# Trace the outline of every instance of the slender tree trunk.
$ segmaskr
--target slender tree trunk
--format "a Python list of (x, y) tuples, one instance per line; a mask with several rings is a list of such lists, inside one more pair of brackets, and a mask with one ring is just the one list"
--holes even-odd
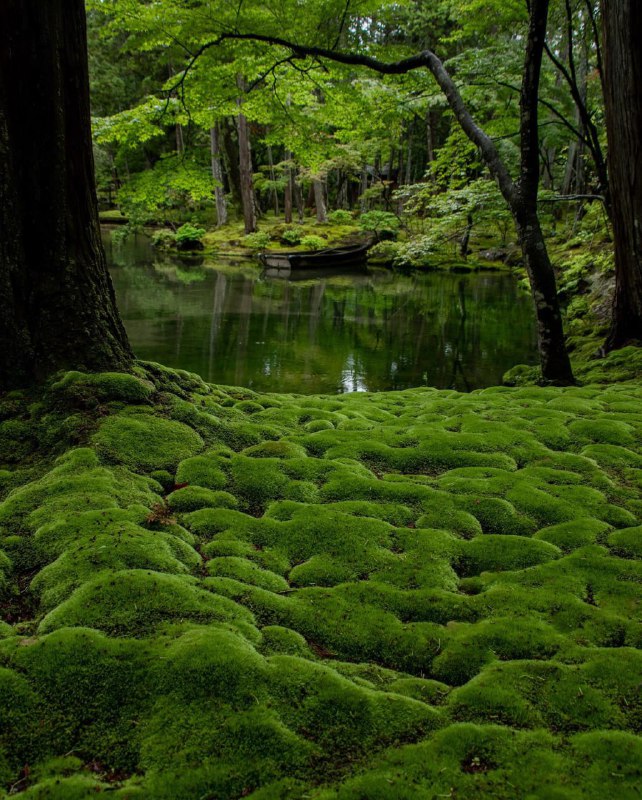
[(324, 194), (324, 184), (322, 180), (318, 179), (314, 179), (313, 182), (314, 200), (316, 211), (316, 219), (318, 223), (327, 223), (327, 212)]
[(470, 212), (467, 216), (467, 224), (465, 229), (460, 244), (460, 257), (467, 258), (469, 251), (469, 242), (474, 222), (473, 216)]
[(286, 171), (286, 182), (284, 192), (284, 215), (286, 223), (291, 224), (292, 222), (293, 200), (293, 176), (290, 164), (292, 158), (292, 154), (289, 150), (285, 150), (285, 161), (287, 162)]
[(615, 249), (615, 276), (616, 282), (611, 329), (606, 342), (606, 349), (611, 350), (642, 339), (642, 50), (639, 43), (639, 35), (642, 28), (642, 7), (639, 0), (602, 0), (604, 48), (605, 107), (609, 148), (610, 190)]
[(539, 138), (538, 119), (540, 75), (547, 25), (549, 0), (531, 0), (529, 28), (525, 57), (520, 102), (520, 176), (517, 184), (507, 197), (516, 226), (527, 272), (529, 277), (537, 322), (539, 348), (542, 373), (545, 378), (563, 384), (574, 383), (572, 371), (565, 343), (561, 313), (558, 300), (555, 274), (540, 225), (537, 210), (537, 198), (539, 182)]
[(178, 155), (182, 155), (185, 149), (184, 140), (183, 129), (181, 124), (177, 123), (175, 126), (176, 151)]
[(241, 190), (240, 186), (241, 182), (239, 167), (239, 159), (238, 136), (235, 118), (228, 118), (220, 127), (222, 148), (222, 152), (224, 156), (225, 169), (228, 179), (229, 187), (235, 206), (242, 207)]
[[(249, 127), (247, 119), (243, 113), (239, 111), (236, 120), (238, 134), (240, 185), (245, 230), (245, 234), (256, 232), (257, 226), (256, 205), (255, 200), (253, 182), (252, 156)], [(237, 83), (240, 90), (244, 93), (246, 89), (244, 79), (239, 76)], [(240, 109), (243, 99), (239, 98), (237, 102)]]
[(23, 385), (44, 378), (59, 369), (127, 370), (133, 356), (115, 304), (113, 288), (106, 267), (98, 220), (91, 137), (85, 13), (83, 0), (4, 0), (0, 6), (0, 28), (3, 38), (0, 63), (0, 388)]
[(361, 213), (367, 212), (368, 207), (368, 202), (365, 194), (367, 190), (368, 186), (368, 175), (367, 166), (365, 163), (362, 168), (361, 176), (360, 191), (360, 209)]
[(215, 182), (215, 186), (214, 190), (217, 215), (217, 227), (227, 224), (228, 218), (227, 205), (225, 197), (222, 163), (220, 149), (220, 134), (218, 122), (210, 130), (211, 160), (211, 165), (212, 175)]
[(272, 190), (275, 214), (277, 218), (280, 214), (278, 191), (276, 187), (276, 178), (271, 145), (267, 145), (267, 149), (268, 163), (270, 172), (270, 176), (273, 186)]

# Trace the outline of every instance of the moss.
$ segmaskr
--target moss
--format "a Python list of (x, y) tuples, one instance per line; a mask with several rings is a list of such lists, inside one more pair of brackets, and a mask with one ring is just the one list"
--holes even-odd
[(37, 574), (31, 584), (31, 590), (40, 596), (41, 605), (45, 609), (53, 608), (65, 600), (76, 588), (93, 579), (101, 572), (135, 569), (153, 570), (158, 572), (172, 574), (186, 574), (197, 567), (201, 559), (189, 545), (176, 537), (162, 532), (151, 532), (130, 523), (118, 526), (116, 531), (104, 534), (82, 535), (55, 560)]
[(92, 439), (98, 453), (110, 462), (119, 463), (136, 470), (173, 469), (181, 461), (198, 453), (204, 446), (202, 438), (193, 430), (182, 423), (141, 414), (136, 414), (129, 416), (113, 416), (104, 421)]
[(590, 517), (581, 517), (575, 520), (543, 528), (536, 533), (534, 538), (542, 540), (554, 545), (564, 552), (568, 552), (596, 542), (597, 538), (610, 529), (608, 524)]
[(41, 478), (14, 490), (0, 505), (0, 523), (11, 529), (20, 529), (24, 524), (33, 531), (53, 518), (73, 514), (90, 509), (105, 509), (132, 505), (151, 505), (159, 500), (153, 489), (160, 487), (151, 480), (120, 470), (101, 467), (95, 453), (87, 448), (68, 451), (55, 462), (55, 467)]
[(175, 575), (170, 575), (137, 569), (133, 569), (110, 573), (105, 573), (84, 583), (65, 601), (44, 617), (39, 626), (39, 632), (45, 633), (64, 627), (80, 626), (93, 628), (115, 635), (139, 634), (152, 630), (159, 623), (189, 619), (197, 622), (206, 621), (219, 621), (228, 622), (246, 633), (251, 632), (253, 617), (249, 612), (237, 604), (198, 588), (192, 578)]
[(34, 451), (37, 445), (37, 432), (32, 423), (28, 421), (10, 419), (0, 422), (0, 464), (17, 464)]
[(494, 535), (489, 534), (475, 538), (462, 544), (462, 549), (460, 559), (460, 571), (462, 575), (475, 575), (485, 571), (492, 571), (521, 570), (559, 558), (561, 554), (559, 548), (545, 541), (514, 536)]
[(215, 557), (208, 561), (207, 566), (208, 573), (213, 576), (221, 576), (233, 578), (246, 584), (255, 585), (274, 592), (286, 591), (290, 588), (288, 583), (282, 576), (261, 568), (250, 560), (243, 558), (229, 556), (225, 557)]
[(232, 508), (237, 506), (238, 502), (234, 496), (228, 492), (218, 491), (214, 491), (198, 486), (187, 486), (171, 493), (167, 498), (167, 502), (169, 506), (173, 511), (182, 512), (188, 512), (210, 507), (215, 508), (219, 507)]
[[(642, 703), (638, 700), (642, 639), (640, 537), (640, 414), (638, 385), (560, 389), (553, 387), (496, 388), (467, 394), (424, 390), (326, 398), (260, 395), (249, 390), (208, 386), (198, 378), (154, 365), (136, 365), (134, 378), (67, 377), (64, 387), (0, 401), (1, 421), (19, 421), (37, 446), (1, 481), (0, 540), (4, 578), (0, 609), (12, 623), (0, 625), (0, 691), (18, 702), (0, 701), (0, 772), (6, 787), (15, 785), (28, 762), (29, 778), (17, 785), (26, 797), (83, 797), (109, 791), (117, 797), (323, 798), (529, 797), (550, 800), (597, 800), (604, 785), (615, 796), (635, 796)], [(87, 437), (95, 424), (101, 425), (88, 447), (70, 451), (52, 464), (42, 457), (39, 447), (64, 447), (69, 436)]]
[(227, 481), (226, 475), (221, 468), (219, 460), (215, 456), (202, 455), (183, 460), (179, 464), (176, 473), (176, 483), (179, 484), (187, 483), (213, 490), (223, 489), (226, 485)]
[(278, 441), (268, 441), (248, 448), (243, 451), (243, 455), (258, 458), (280, 458), (284, 459), (301, 458), (307, 456), (306, 451), (302, 446), (283, 440)]
[(625, 558), (642, 559), (642, 526), (623, 528), (608, 535), (607, 542), (609, 547), (614, 554)]
[(131, 404), (145, 403), (150, 400), (154, 392), (154, 385), (149, 381), (131, 374), (123, 373), (110, 373), (90, 374), (79, 372), (68, 372), (57, 381), (51, 384), (50, 391), (55, 399), (62, 395), (67, 402), (78, 403), (85, 405), (98, 401), (121, 401)]

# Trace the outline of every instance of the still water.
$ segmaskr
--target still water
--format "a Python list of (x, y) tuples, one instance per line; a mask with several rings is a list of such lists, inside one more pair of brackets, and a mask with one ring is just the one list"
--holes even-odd
[(299, 280), (262, 277), (260, 269), (250, 261), (180, 260), (155, 253), (146, 237), (131, 237), (124, 245), (114, 246), (107, 234), (105, 242), (119, 307), (137, 357), (198, 373), (207, 381), (274, 392), (331, 393), (400, 389), (424, 385), (465, 390), (498, 384), (504, 372), (516, 363), (536, 363), (535, 330), (530, 301), (512, 275), (492, 272), (463, 274), (443, 273), (400, 275), (384, 270), (310, 276), (304, 273)]

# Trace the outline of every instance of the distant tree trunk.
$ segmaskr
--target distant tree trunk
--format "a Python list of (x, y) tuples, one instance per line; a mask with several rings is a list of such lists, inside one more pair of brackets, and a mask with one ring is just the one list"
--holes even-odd
[(182, 155), (185, 149), (184, 142), (184, 138), (182, 125), (178, 122), (175, 127), (176, 150), (177, 154)]
[(240, 183), (238, 136), (235, 118), (228, 118), (220, 126), (221, 141), (225, 164), (225, 169), (228, 179), (229, 187), (234, 203), (237, 207), (242, 207)]
[(642, 28), (642, 6), (638, 0), (602, 0), (602, 13), (604, 48), (605, 108), (609, 149), (610, 191), (615, 250), (615, 291), (612, 324), (606, 343), (606, 350), (616, 349), (630, 342), (642, 340), (642, 50), (639, 43), (639, 35)]
[(286, 171), (286, 180), (284, 192), (284, 215), (286, 223), (291, 224), (292, 222), (293, 200), (293, 177), (290, 162), (292, 158), (292, 154), (289, 150), (285, 150), (285, 161), (287, 162)]
[(44, 378), (58, 369), (127, 370), (133, 357), (118, 312), (101, 242), (95, 190), (90, 120), (85, 13), (83, 0), (4, 0), (0, 5), (0, 29), (3, 33), (0, 61), (0, 388), (24, 385)]
[(216, 183), (214, 190), (217, 215), (217, 226), (220, 227), (228, 222), (228, 215), (223, 182), (223, 172), (220, 148), (220, 134), (218, 122), (210, 130), (211, 158), (211, 167), (213, 179)]
[(324, 185), (322, 180), (318, 179), (314, 179), (313, 182), (314, 200), (316, 211), (316, 219), (318, 223), (327, 223), (327, 212), (324, 194)]
[[(256, 207), (253, 183), (252, 156), (249, 127), (246, 116), (240, 110), (236, 119), (238, 136), (239, 156), (240, 189), (245, 229), (245, 233), (248, 234), (256, 231), (257, 227)], [(246, 91), (245, 81), (240, 75), (237, 80), (237, 84), (242, 93)], [(240, 109), (243, 100), (239, 98), (237, 102)]]
[(337, 190), (336, 205), (337, 209), (349, 209), (348, 192), (348, 173), (342, 169), (338, 171), (337, 182)]
[(435, 159), (435, 140), (434, 131), (435, 125), (433, 112), (429, 109), (426, 114), (426, 151), (427, 169)]
[(462, 237), (460, 244), (460, 257), (467, 258), (469, 251), (469, 242), (474, 222), (472, 214), (468, 212), (467, 219), (467, 224)]
[(365, 163), (362, 168), (361, 176), (360, 191), (360, 207), (361, 213), (366, 212), (368, 208), (368, 204), (367, 200), (366, 193), (368, 186), (368, 175), (367, 166)]
[(273, 198), (275, 214), (278, 217), (280, 213), (278, 192), (276, 186), (276, 177), (273, 160), (272, 150), (271, 145), (267, 145), (267, 154), (270, 173), (270, 178), (273, 184), (272, 189)]

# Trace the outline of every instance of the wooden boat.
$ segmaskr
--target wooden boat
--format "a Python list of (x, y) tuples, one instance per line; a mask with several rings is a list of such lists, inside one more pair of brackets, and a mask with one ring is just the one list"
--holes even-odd
[(367, 253), (373, 242), (369, 240), (358, 244), (341, 246), (312, 251), (286, 252), (265, 252), (260, 254), (259, 258), (264, 267), (271, 269), (283, 270), (314, 269), (329, 267), (353, 265), (365, 261)]

